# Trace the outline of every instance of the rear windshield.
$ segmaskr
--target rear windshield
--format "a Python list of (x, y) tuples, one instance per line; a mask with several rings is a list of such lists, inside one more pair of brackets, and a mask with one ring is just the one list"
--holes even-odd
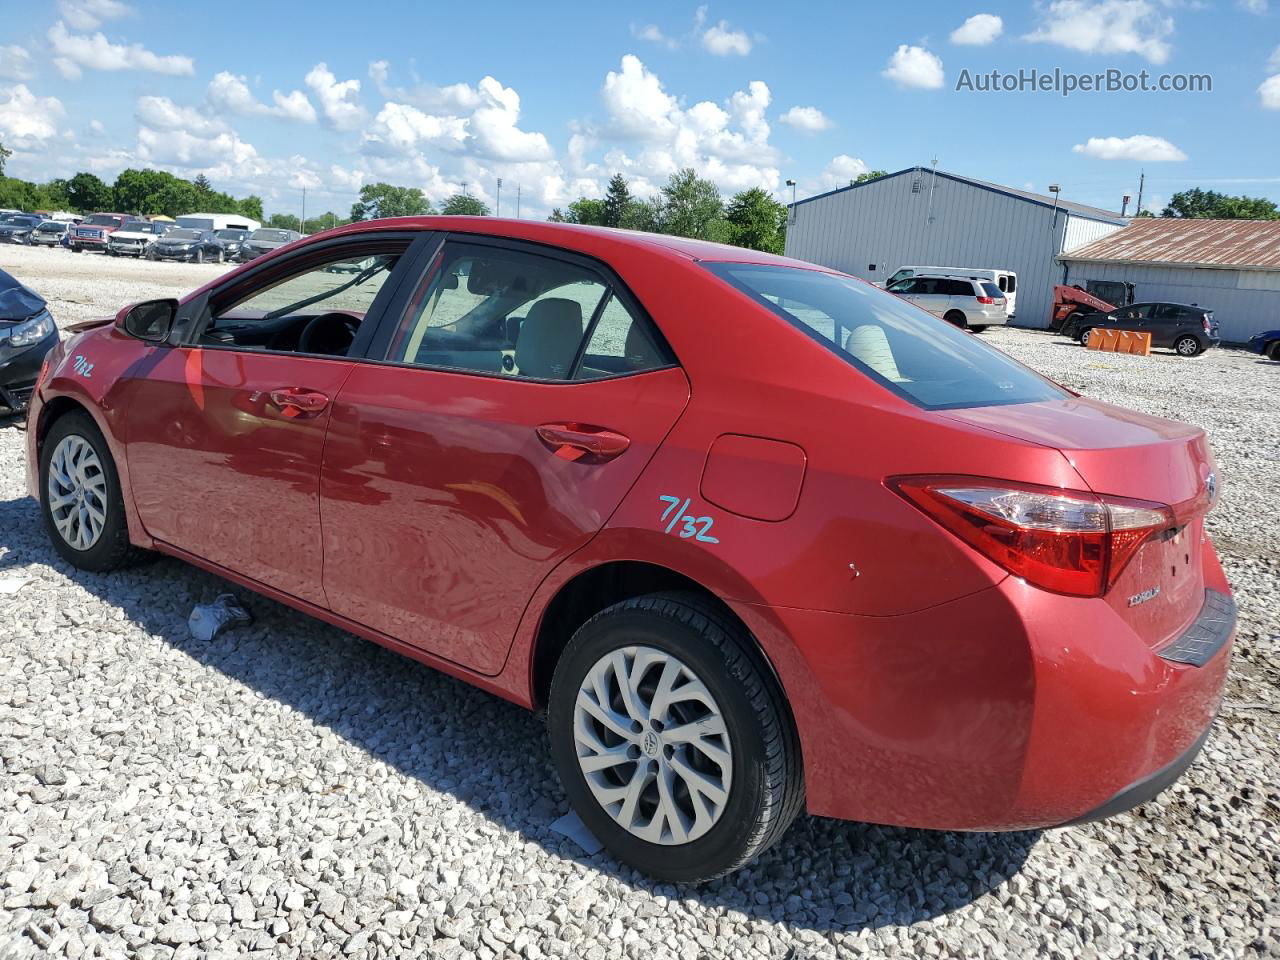
[(37, 229), (42, 232), (63, 232), (67, 226), (63, 223), (51, 221), (47, 221), (40, 224)]
[(1003, 298), (1004, 294), (995, 283), (989, 282), (982, 282), (980, 285), (986, 296), (998, 299)]
[(282, 229), (259, 229), (253, 233), (251, 239), (264, 241), (275, 242), (288, 241), (290, 238), (290, 232)]
[(243, 230), (227, 229), (215, 231), (215, 236), (220, 239), (227, 240), (243, 240), (248, 236), (248, 232)]
[(114, 226), (121, 223), (123, 219), (122, 217), (102, 214), (94, 214), (81, 223), (87, 226)]
[(731, 263), (703, 263), (705, 267), (879, 383), (923, 409), (943, 409), (1045, 401), (1066, 396), (1063, 390), (971, 335), (908, 304), (891, 294), (845, 276), (800, 268)]

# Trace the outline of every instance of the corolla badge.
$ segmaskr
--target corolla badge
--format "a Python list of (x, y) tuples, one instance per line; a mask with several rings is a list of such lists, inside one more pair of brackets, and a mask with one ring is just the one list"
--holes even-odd
[(1141, 604), (1153, 599), (1160, 594), (1161, 589), (1158, 585), (1149, 589), (1134, 595), (1128, 598), (1128, 606), (1133, 607)]

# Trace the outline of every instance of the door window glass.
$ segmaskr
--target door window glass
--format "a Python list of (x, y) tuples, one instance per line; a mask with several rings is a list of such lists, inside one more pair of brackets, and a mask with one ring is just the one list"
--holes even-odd
[(387, 359), (399, 362), (545, 380), (569, 380), (588, 325), (599, 311), (600, 318), (576, 378), (587, 379), (623, 374), (666, 364), (667, 360), (621, 301), (612, 298), (609, 286), (597, 272), (578, 264), (526, 252), (483, 245), (449, 242), (423, 279), (389, 348)]
[(224, 294), (215, 295), (211, 315), (198, 341), (203, 345), (247, 349), (345, 356), (355, 337), (408, 243), (395, 244), (389, 249), (386, 242), (358, 259), (349, 247), (338, 249), (319, 261), (308, 258), (306, 265), (284, 275), (272, 274), (232, 288)]

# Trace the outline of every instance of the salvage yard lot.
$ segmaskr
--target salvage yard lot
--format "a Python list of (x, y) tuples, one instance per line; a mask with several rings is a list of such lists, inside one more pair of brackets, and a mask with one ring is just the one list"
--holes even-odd
[[(74, 571), (57, 559), (24, 488), (23, 433), (0, 427), (0, 579), (27, 581), (15, 594), (0, 593), (0, 958), (63, 954), (168, 958), (251, 953), (264, 957), (461, 956), (665, 957), (1000, 956), (1249, 956), (1278, 951), (1280, 850), (1280, 550), (1274, 530), (1280, 491), (1280, 365), (1225, 349), (1188, 361), (1161, 350), (1149, 358), (1090, 353), (1055, 336), (992, 329), (983, 338), (1075, 390), (1150, 413), (1196, 422), (1208, 431), (1225, 489), (1209, 523), (1241, 608), (1240, 632), (1226, 699), (1209, 745), (1183, 779), (1155, 802), (1104, 823), (1043, 833), (961, 834), (901, 830), (801, 817), (782, 842), (745, 870), (697, 889), (654, 884), (602, 854), (589, 855), (550, 827), (566, 810), (539, 720), (493, 697), (264, 599), (242, 593), (257, 622), (202, 645), (188, 637), (190, 608), (229, 588), (219, 579), (169, 559), (108, 577)], [(0, 246), (0, 266), (46, 297), (60, 326), (109, 313), (130, 300), (179, 295), (227, 270)]]

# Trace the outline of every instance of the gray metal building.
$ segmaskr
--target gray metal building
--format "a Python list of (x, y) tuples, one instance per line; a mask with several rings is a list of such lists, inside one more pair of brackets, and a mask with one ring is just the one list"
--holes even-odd
[(1280, 327), (1280, 221), (1265, 221), (1153, 218), (1135, 219), (1129, 227), (1087, 245), (1068, 250), (1060, 256), (1069, 283), (1085, 286), (1087, 280), (1115, 280), (1134, 283), (1134, 301), (1166, 301), (1195, 304), (1213, 310), (1224, 342), (1243, 343), (1256, 333)]
[(1061, 282), (1063, 267), (1056, 258), (1064, 250), (1084, 245), (1122, 228), (1129, 221), (1104, 210), (928, 168), (914, 167), (798, 201), (791, 209), (792, 221), (787, 227), (786, 255), (827, 266), (880, 283), (903, 265), (932, 265), (1013, 270), (1018, 276), (1016, 325), (1047, 328), (1054, 285)]

